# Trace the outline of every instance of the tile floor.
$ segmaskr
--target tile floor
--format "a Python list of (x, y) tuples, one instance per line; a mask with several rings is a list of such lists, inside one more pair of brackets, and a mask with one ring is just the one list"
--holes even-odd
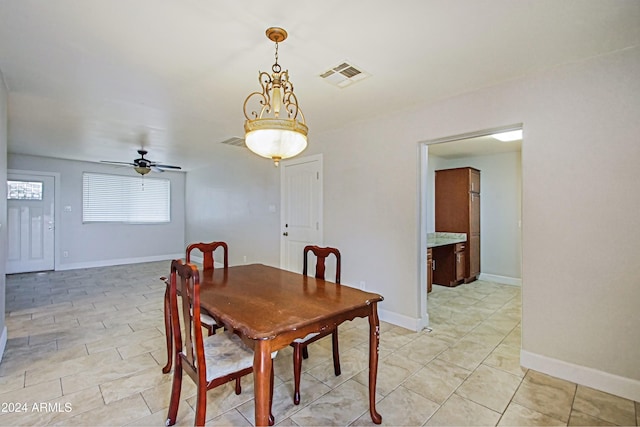
[[(171, 376), (160, 373), (166, 358), (162, 306), (164, 287), (158, 278), (167, 273), (169, 261), (122, 266), (8, 276), (6, 289), (8, 342), (0, 367), (0, 425), (61, 425), (164, 426)], [(428, 299), (432, 331), (413, 332), (382, 322), (377, 407), (383, 418), (383, 425), (405, 426), (462, 425), (482, 426), (547, 425), (640, 425), (640, 404), (535, 372), (521, 369), (518, 362), (520, 343), (520, 288), (479, 281), (454, 288), (435, 286)], [(290, 348), (280, 351), (275, 362), (276, 379), (273, 412), (280, 426), (353, 426), (372, 425), (367, 408), (367, 321), (358, 319), (340, 326), (342, 376), (334, 377), (329, 339), (310, 346), (310, 358), (304, 362), (301, 405), (292, 404), (292, 365)], [(242, 395), (235, 395), (231, 383), (208, 392), (207, 426), (250, 426), (253, 422), (252, 377), (244, 377)], [(194, 386), (185, 378), (177, 425), (193, 425)]]

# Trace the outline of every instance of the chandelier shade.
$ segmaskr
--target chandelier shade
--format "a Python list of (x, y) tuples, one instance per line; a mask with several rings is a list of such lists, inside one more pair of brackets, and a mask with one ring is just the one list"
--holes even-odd
[(278, 43), (286, 39), (287, 35), (286, 31), (280, 28), (269, 28), (266, 32), (268, 38), (276, 43), (275, 62), (272, 67), (272, 75), (265, 72), (259, 72), (259, 82), (262, 88), (261, 92), (253, 92), (245, 99), (244, 112), (246, 120), (244, 125), (245, 133), (245, 144), (253, 152), (263, 157), (271, 158), (276, 166), (283, 160), (300, 154), (307, 146), (308, 128), (289, 79), (288, 71), (282, 71), (278, 61)]

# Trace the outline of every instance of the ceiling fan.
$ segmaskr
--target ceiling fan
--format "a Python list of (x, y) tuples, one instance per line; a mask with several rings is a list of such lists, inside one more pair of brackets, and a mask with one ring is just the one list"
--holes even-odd
[(148, 153), (145, 149), (136, 150), (141, 157), (133, 160), (132, 162), (101, 161), (101, 163), (105, 163), (117, 165), (126, 165), (133, 166), (136, 172), (143, 176), (147, 174), (151, 171), (160, 172), (164, 172), (165, 169), (178, 170), (182, 167), (172, 165), (160, 164), (144, 157)]

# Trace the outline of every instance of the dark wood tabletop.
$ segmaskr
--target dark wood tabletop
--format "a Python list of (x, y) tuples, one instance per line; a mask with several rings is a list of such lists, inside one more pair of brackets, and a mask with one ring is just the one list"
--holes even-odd
[(226, 269), (218, 268), (201, 274), (201, 306), (220, 322), (238, 331), (251, 340), (266, 339), (273, 339), (279, 335), (305, 329), (330, 317), (340, 317), (340, 314), (347, 315), (357, 309), (383, 299), (380, 295), (323, 280), (260, 264), (253, 264), (233, 267)]
[(270, 352), (288, 346), (294, 339), (303, 337), (312, 332), (317, 332), (334, 327), (345, 321), (360, 317), (368, 317), (370, 326), (370, 350), (369, 371), (370, 411), (372, 420), (379, 425), (382, 417), (375, 411), (375, 389), (377, 374), (379, 334), (379, 323), (376, 304), (384, 299), (381, 295), (364, 291), (296, 273), (260, 264), (252, 264), (201, 271), (200, 305), (219, 322), (229, 329), (237, 332), (247, 344), (254, 348), (254, 367), (256, 407), (256, 425), (268, 425), (270, 397), (269, 378), (272, 367)]

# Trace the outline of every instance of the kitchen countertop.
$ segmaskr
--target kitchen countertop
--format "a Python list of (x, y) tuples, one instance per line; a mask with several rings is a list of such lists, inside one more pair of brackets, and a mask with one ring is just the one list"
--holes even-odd
[(428, 233), (427, 238), (427, 248), (431, 248), (435, 247), (448, 245), (465, 242), (467, 241), (467, 237), (466, 233), (435, 232), (436, 233)]

